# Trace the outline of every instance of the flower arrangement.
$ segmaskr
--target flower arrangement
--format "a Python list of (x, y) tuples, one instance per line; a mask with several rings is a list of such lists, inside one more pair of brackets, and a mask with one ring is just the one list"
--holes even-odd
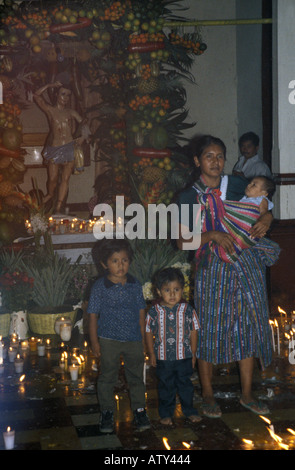
[(41, 232), (42, 234), (46, 232), (48, 228), (48, 222), (47, 218), (46, 218), (39, 213), (35, 213), (37, 214), (32, 214), (30, 218), (31, 227), (34, 234)]
[[(184, 263), (178, 262), (174, 264), (171, 267), (180, 269), (182, 272), (184, 276), (185, 281), (183, 293), (183, 297), (186, 302), (189, 302), (191, 299), (191, 265), (188, 263)], [(155, 299), (155, 294), (153, 289), (153, 285), (151, 281), (148, 281), (144, 283), (143, 288), (143, 295), (145, 300), (147, 301), (151, 301)]]
[(32, 298), (32, 294), (34, 283), (34, 279), (28, 275), (25, 271), (14, 270), (13, 273), (7, 270), (0, 276), (1, 292), (2, 302), (3, 306), (9, 313), (22, 310), (27, 311), (28, 305)]

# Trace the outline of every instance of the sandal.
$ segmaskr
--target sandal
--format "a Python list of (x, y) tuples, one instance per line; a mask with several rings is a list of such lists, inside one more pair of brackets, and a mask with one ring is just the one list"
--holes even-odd
[(254, 400), (250, 402), (246, 403), (245, 403), (241, 400), (240, 399), (240, 404), (245, 408), (251, 411), (256, 414), (260, 415), (269, 414), (270, 412), (269, 408), (265, 405), (259, 401)]
[(192, 416), (188, 416), (187, 419), (192, 423), (196, 423), (201, 421), (202, 419), (203, 418), (198, 415), (190, 415)]
[(210, 418), (220, 418), (222, 415), (221, 409), (217, 403), (212, 404), (206, 403), (202, 403), (201, 408), (202, 414), (207, 417)]
[(172, 426), (173, 424), (173, 422), (171, 418), (169, 417), (164, 418), (160, 419), (160, 423), (163, 425), (168, 426)]

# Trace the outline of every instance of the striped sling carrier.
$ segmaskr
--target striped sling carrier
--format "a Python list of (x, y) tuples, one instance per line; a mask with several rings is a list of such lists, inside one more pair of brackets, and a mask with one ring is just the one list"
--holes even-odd
[[(260, 216), (259, 207), (252, 203), (233, 201), (222, 201), (220, 191), (203, 186), (201, 179), (194, 185), (197, 192), (197, 202), (202, 205), (203, 210), (202, 223), (202, 232), (216, 230), (230, 234), (234, 240), (235, 254), (228, 254), (222, 247), (213, 242), (209, 242), (207, 249), (214, 253), (223, 261), (231, 263), (235, 263), (239, 257), (243, 249), (252, 247), (258, 242), (258, 238), (251, 238), (249, 232), (251, 228)], [(201, 248), (197, 256), (203, 254)]]

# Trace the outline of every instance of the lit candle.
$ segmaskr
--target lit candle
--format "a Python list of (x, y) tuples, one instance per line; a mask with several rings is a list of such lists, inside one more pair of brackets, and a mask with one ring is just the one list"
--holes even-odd
[(17, 350), (15, 348), (11, 347), (9, 347), (8, 354), (9, 362), (13, 363), (15, 359), (17, 354)]
[(277, 341), (278, 355), (280, 355), (280, 337), (279, 326), (277, 320), (275, 320), (275, 325), (277, 329)]
[(71, 338), (71, 329), (72, 329), (71, 325), (67, 324), (61, 324), (60, 327), (60, 335), (62, 340), (65, 341), (69, 341)]
[(17, 355), (14, 362), (15, 366), (15, 369), (16, 373), (22, 374), (23, 372), (24, 361), (23, 360), (18, 353)]
[(69, 367), (71, 378), (72, 381), (77, 381), (78, 377), (78, 366), (75, 364), (73, 364), (70, 366)]
[(26, 351), (28, 349), (29, 345), (28, 341), (26, 340), (25, 340), (21, 342), (21, 349), (22, 351)]
[(29, 340), (30, 351), (32, 352), (37, 351), (37, 339), (35, 337), (31, 337)]
[(49, 339), (46, 339), (46, 341), (45, 345), (46, 349), (51, 349), (51, 339), (47, 338)]
[(60, 223), (60, 233), (63, 234), (65, 233), (66, 229), (66, 227), (64, 223), (63, 222), (63, 218)]
[(38, 355), (39, 357), (43, 357), (45, 354), (45, 344), (41, 341), (40, 340), (37, 344), (37, 349)]
[(273, 327), (273, 323), (275, 323), (271, 320), (269, 320), (270, 325), (271, 329), (272, 339), (273, 348), (274, 352), (276, 350), (275, 345), (274, 332)]
[(2, 341), (2, 336), (0, 336), (0, 360), (3, 364), (3, 355), (4, 357), (3, 353), (4, 345)]
[(0, 359), (0, 375), (3, 375), (4, 372), (4, 368), (3, 359)]
[(253, 450), (254, 446), (254, 444), (252, 440), (244, 439), (241, 440), (244, 442), (244, 446), (245, 450)]
[(65, 357), (63, 353), (62, 353), (59, 364), (59, 366), (61, 369), (65, 369)]
[(10, 450), (14, 448), (15, 433), (16, 432), (9, 427), (8, 427), (6, 432), (3, 432), (3, 436), (6, 450)]
[(14, 335), (11, 335), (10, 344), (11, 347), (17, 348), (18, 346), (18, 338), (16, 334), (12, 334)]
[(119, 410), (119, 396), (117, 395), (115, 395), (116, 405), (117, 410)]

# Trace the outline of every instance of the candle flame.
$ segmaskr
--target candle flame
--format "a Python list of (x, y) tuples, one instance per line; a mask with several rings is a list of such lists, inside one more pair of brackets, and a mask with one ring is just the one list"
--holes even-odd
[(261, 415), (259, 415), (260, 418), (264, 420), (267, 424), (271, 424), (271, 421), (267, 418)]
[(248, 439), (243, 438), (242, 441), (246, 444), (252, 446), (253, 445), (253, 441)]
[(11, 430), (10, 426), (7, 427), (7, 432), (10, 432)]
[(24, 379), (25, 377), (25, 374), (24, 374), (20, 377), (19, 381), (20, 380), (21, 383)]
[(170, 445), (168, 443), (168, 439), (165, 437), (163, 437), (163, 442), (165, 446), (166, 449), (169, 450), (171, 449)]
[(285, 311), (280, 307), (278, 305), (278, 309), (279, 313), (281, 313), (285, 315), (287, 315)]
[(293, 435), (295, 436), (295, 431), (293, 429), (289, 428), (287, 428), (287, 431)]
[(279, 442), (278, 444), (282, 449), (287, 450), (289, 449), (289, 445)]
[(288, 450), (289, 446), (285, 444), (282, 443), (282, 439), (283, 440), (281, 437), (274, 433), (272, 429), (268, 428), (267, 428), (272, 438), (277, 442), (280, 447), (286, 450)]
[(188, 449), (190, 448), (190, 444), (188, 444), (188, 443), (183, 441), (182, 444), (182, 445)]

